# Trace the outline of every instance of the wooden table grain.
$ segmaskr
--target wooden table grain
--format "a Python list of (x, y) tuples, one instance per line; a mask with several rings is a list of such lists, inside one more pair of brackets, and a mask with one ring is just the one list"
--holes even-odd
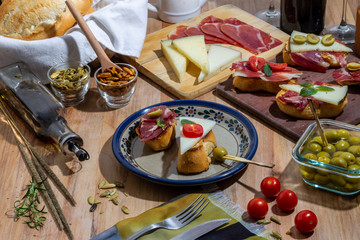
[[(114, 110), (106, 107), (93, 82), (84, 102), (77, 106), (67, 108), (67, 118), (69, 126), (84, 139), (84, 147), (90, 153), (91, 159), (82, 163), (64, 157), (51, 142), (45, 142), (36, 138), (31, 130), (20, 121), (20, 127), (29, 141), (46, 159), (49, 165), (74, 196), (77, 204), (74, 208), (55, 187), (54, 190), (72, 230), (75, 239), (87, 239), (96, 235), (123, 219), (132, 217), (182, 194), (199, 190), (195, 187), (179, 188), (159, 185), (140, 178), (131, 173), (117, 162), (112, 152), (111, 144), (112, 136), (119, 124), (131, 114), (152, 104), (177, 99), (140, 73), (136, 91), (131, 101), (126, 107)], [(268, 229), (280, 232), (284, 239), (318, 239), (331, 240), (344, 239), (348, 240), (359, 239), (360, 230), (357, 226), (357, 221), (360, 215), (358, 195), (346, 197), (309, 187), (303, 183), (297, 166), (291, 157), (291, 150), (295, 143), (260, 120), (255, 118), (212, 91), (201, 96), (196, 99), (216, 102), (237, 109), (249, 118), (257, 130), (259, 139), (258, 149), (253, 160), (276, 164), (273, 169), (250, 165), (242, 172), (217, 184), (227, 197), (244, 208), (249, 200), (257, 196), (262, 196), (260, 192), (260, 181), (267, 176), (279, 177), (283, 188), (291, 189), (297, 193), (299, 202), (294, 212), (285, 214), (278, 211), (274, 201), (270, 201), (270, 210), (267, 216), (276, 215), (282, 221), (281, 225), (274, 224), (268, 225)], [(65, 232), (59, 230), (52, 215), (48, 212), (45, 226), (39, 231), (27, 227), (22, 220), (15, 222), (12, 217), (13, 202), (23, 196), (25, 186), (32, 178), (21, 156), (13, 134), (1, 112), (0, 117), (0, 151), (1, 155), (0, 192), (0, 239), (28, 240), (33, 239), (67, 239)], [(97, 185), (103, 178), (109, 182), (122, 181), (125, 185), (124, 191), (128, 193), (128, 198), (124, 195), (119, 197), (119, 207), (104, 201), (95, 212), (89, 212), (88, 196), (98, 193)], [(318, 215), (319, 223), (315, 231), (309, 235), (302, 234), (294, 230), (292, 237), (285, 234), (289, 229), (294, 229), (294, 218), (297, 212), (305, 209), (312, 210)], [(202, 7), (202, 12), (215, 8), (224, 4), (232, 4), (251, 13), (261, 10), (268, 4), (268, 0), (210, 0)], [(340, 23), (342, 0), (328, 0), (325, 24), (328, 25)], [(148, 19), (147, 34), (170, 25), (159, 20), (155, 14), (149, 12)], [(348, 1), (347, 20), (351, 25), (355, 23), (354, 15), (358, 3), (354, 0)], [(125, 215), (119, 208), (125, 204), (130, 210), (130, 215)], [(276, 7), (280, 6), (277, 0)]]

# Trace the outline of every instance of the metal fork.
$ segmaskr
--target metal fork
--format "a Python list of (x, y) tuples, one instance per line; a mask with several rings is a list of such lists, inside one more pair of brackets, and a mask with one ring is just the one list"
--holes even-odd
[(134, 240), (138, 238), (144, 234), (152, 230), (160, 228), (173, 229), (178, 229), (183, 227), (188, 224), (198, 216), (208, 204), (209, 202), (204, 196), (200, 195), (190, 204), (184, 209), (175, 215), (166, 219), (161, 222), (152, 224), (144, 228), (125, 239), (126, 240)]

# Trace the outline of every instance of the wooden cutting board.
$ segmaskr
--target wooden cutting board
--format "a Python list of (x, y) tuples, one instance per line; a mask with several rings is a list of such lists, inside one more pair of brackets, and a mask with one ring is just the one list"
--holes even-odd
[[(287, 115), (280, 111), (275, 100), (275, 95), (270, 93), (262, 92), (247, 93), (235, 90), (232, 83), (233, 80), (231, 76), (227, 81), (220, 83), (216, 88), (218, 93), (220, 94), (245, 110), (254, 115), (287, 136), (296, 141), (298, 140), (310, 123), (314, 123), (314, 120), (305, 120), (297, 119)], [(360, 112), (359, 108), (360, 104), (360, 85), (354, 85), (348, 87), (348, 103), (341, 114), (331, 119), (355, 125), (360, 123)], [(322, 73), (302, 70), (303, 74), (298, 80), (300, 83), (311, 80), (316, 81), (321, 81), (336, 84), (332, 76), (332, 72), (336, 69), (329, 69), (326, 73)], [(350, 54), (347, 61), (355, 61), (359, 63), (360, 59), (352, 54)], [(283, 62), (282, 57), (279, 55), (276, 60), (272, 61)]]
[[(180, 25), (184, 25), (189, 26), (197, 24), (206, 17), (211, 15), (223, 19), (234, 17), (240, 20), (260, 29), (278, 39), (282, 41), (287, 40), (289, 36), (285, 33), (239, 8), (232, 5), (225, 5), (201, 14), (195, 17), (179, 23), (172, 25), (161, 30), (147, 35), (143, 47), (140, 57), (137, 59), (125, 57), (125, 60), (132, 64), (142, 73), (159, 85), (176, 96), (183, 99), (193, 99), (215, 88), (217, 84), (227, 79), (231, 73), (230, 69), (227, 69), (205, 82), (198, 83), (196, 79), (200, 71), (195, 65), (190, 64), (182, 82), (180, 83), (166, 59), (164, 57), (161, 50), (160, 41), (167, 39), (168, 34)], [(272, 59), (282, 50), (283, 44), (259, 55), (267, 59)], [(241, 48), (229, 45), (219, 44), (241, 51), (243, 59), (247, 59), (253, 54)]]

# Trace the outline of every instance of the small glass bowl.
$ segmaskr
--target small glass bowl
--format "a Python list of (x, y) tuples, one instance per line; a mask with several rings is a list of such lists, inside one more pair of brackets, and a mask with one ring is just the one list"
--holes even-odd
[[(102, 72), (102, 68), (97, 69), (94, 75), (97, 85), (98, 90), (108, 106), (112, 108), (120, 108), (128, 104), (131, 98), (135, 91), (138, 74), (138, 72), (135, 67), (129, 64), (123, 63), (114, 63), (122, 69), (128, 69), (132, 72), (132, 76), (131, 74), (132, 79), (128, 81), (124, 81), (118, 80), (109, 82), (103, 81), (98, 77)], [(124, 77), (124, 79), (128, 77)]]
[(49, 69), (47, 75), (50, 82), (51, 87), (54, 93), (60, 100), (65, 106), (73, 106), (78, 104), (83, 101), (85, 96), (88, 91), (89, 87), (90, 67), (87, 65), (82, 66), (83, 69), (86, 70), (86, 74), (79, 79), (78, 77), (74, 78), (77, 80), (66, 79), (61, 77), (54, 77), (58, 71), (72, 71), (69, 69), (77, 69), (81, 66), (80, 62), (76, 61), (71, 61), (67, 62), (64, 62), (57, 64)]
[[(352, 125), (332, 120), (322, 119), (320, 122), (329, 143), (328, 148), (324, 148), (316, 122), (309, 125), (292, 150), (292, 158), (299, 164), (300, 172), (303, 178), (304, 182), (314, 187), (323, 189), (343, 195), (351, 195), (360, 192), (360, 128)], [(349, 137), (355, 137), (350, 139), (345, 132), (349, 133)], [(346, 155), (341, 155), (341, 151)], [(310, 153), (305, 157), (305, 153)], [(338, 159), (343, 157), (343, 161)], [(334, 149), (336, 153), (334, 157)], [(324, 152), (330, 153), (328, 155)], [(309, 158), (316, 158), (316, 160)], [(348, 145), (354, 147), (348, 147)], [(324, 156), (321, 158), (318, 156)], [(333, 148), (330, 144), (334, 146)]]

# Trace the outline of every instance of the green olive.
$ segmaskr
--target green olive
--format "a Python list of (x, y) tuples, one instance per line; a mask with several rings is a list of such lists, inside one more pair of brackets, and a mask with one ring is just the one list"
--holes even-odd
[(356, 164), (360, 165), (360, 157), (356, 157)]
[(337, 150), (343, 151), (348, 149), (350, 145), (346, 140), (338, 140), (340, 141), (336, 142), (335, 146)]
[(216, 147), (213, 151), (213, 156), (215, 160), (222, 162), (224, 162), (224, 158), (223, 157), (228, 154), (226, 149), (223, 147)]
[(326, 139), (327, 137), (328, 142), (336, 142), (338, 139), (338, 132), (335, 130), (325, 130), (324, 132)]
[(314, 179), (315, 181), (321, 185), (325, 185), (329, 183), (330, 182), (330, 178), (329, 175), (315, 174)]
[(360, 143), (360, 137), (354, 136), (349, 137), (349, 140), (348, 140), (351, 145), (359, 145)]
[(314, 179), (314, 177), (315, 173), (306, 171), (307, 170), (301, 169), (300, 170), (301, 175), (302, 173), (303, 178), (307, 179), (305, 180), (310, 180)]
[(342, 153), (339, 157), (340, 157), (346, 160), (346, 161), (348, 165), (355, 164), (356, 160), (355, 161), (355, 157), (352, 153), (348, 152), (346, 152)]
[(323, 151), (322, 151), (318, 153), (317, 152), (317, 156), (318, 158), (322, 157), (326, 157), (330, 158), (331, 155), (327, 152)]
[(332, 183), (338, 186), (343, 186), (347, 183), (346, 182), (342, 176), (335, 174), (330, 174), (330, 178)]
[(329, 164), (331, 160), (329, 157), (325, 156), (320, 156), (317, 160), (324, 163)]
[(300, 165), (300, 169), (305, 171), (309, 173), (315, 173), (316, 171), (316, 169), (314, 168), (302, 165)]
[(359, 187), (357, 184), (347, 183), (344, 185), (344, 189), (346, 189), (348, 191), (354, 191), (358, 190), (358, 186)]
[(342, 151), (337, 151), (333, 153), (332, 156), (333, 157), (340, 157), (342, 153), (345, 153)]
[(300, 35), (296, 35), (292, 38), (294, 42), (298, 44), (302, 44), (306, 42), (307, 38), (304, 36)]
[(322, 151), (322, 146), (319, 144), (315, 142), (311, 142), (308, 147), (309, 150), (314, 153), (318, 153)]
[(347, 164), (346, 160), (340, 157), (334, 157), (330, 160), (330, 164), (341, 167), (346, 168), (348, 164)]
[(312, 44), (317, 44), (320, 40), (320, 38), (314, 34), (308, 34), (307, 37), (307, 41)]
[(321, 136), (316, 136), (312, 138), (310, 142), (312, 143), (313, 142), (320, 144), (322, 146), (323, 146), (323, 142)]
[[(351, 183), (358, 183), (360, 182), (360, 178), (358, 177), (345, 177), (345, 180)], [(351, 164), (353, 165), (348, 166), (348, 169), (351, 171), (358, 171), (360, 170), (360, 166), (356, 164)]]
[(317, 160), (317, 156), (315, 154), (311, 153), (308, 153), (304, 155), (304, 157), (309, 159), (316, 160)]
[(343, 129), (339, 129), (338, 131), (337, 129), (338, 135), (338, 137), (341, 139), (349, 139), (349, 133), (348, 131)]
[(346, 150), (349, 152), (355, 155), (357, 155), (358, 154), (358, 150), (360, 146), (360, 145), (352, 145)]
[(333, 154), (336, 150), (335, 146), (332, 144), (328, 144), (327, 146), (323, 147), (323, 151), (330, 153), (328, 154)]
[(360, 166), (356, 164), (351, 164), (353, 165), (349, 165), (348, 168), (350, 170), (355, 171), (360, 170)]
[(335, 38), (331, 35), (333, 34), (327, 34), (323, 36), (321, 42), (324, 46), (330, 46), (335, 42)]

